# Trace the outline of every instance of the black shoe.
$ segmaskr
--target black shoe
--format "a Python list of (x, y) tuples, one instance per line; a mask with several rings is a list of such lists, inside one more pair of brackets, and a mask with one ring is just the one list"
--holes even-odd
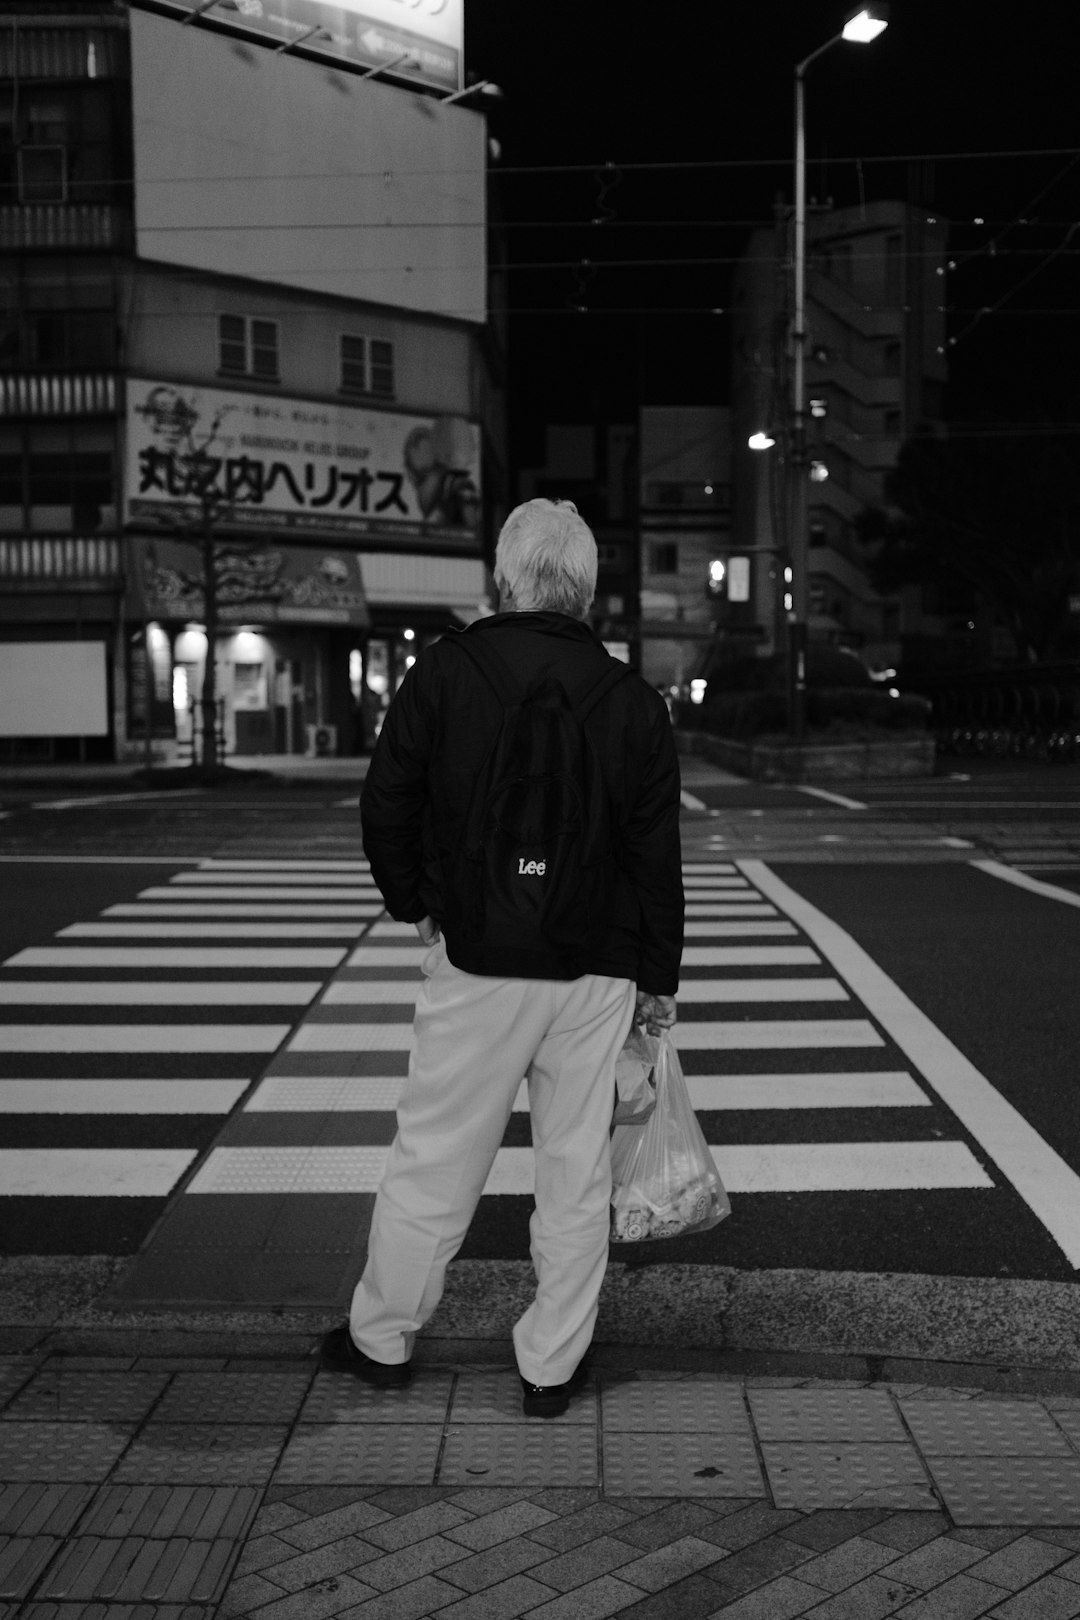
[(523, 1393), (523, 1411), (526, 1416), (545, 1418), (554, 1418), (562, 1415), (568, 1410), (570, 1399), (581, 1391), (587, 1383), (589, 1374), (589, 1357), (585, 1356), (575, 1371), (565, 1383), (547, 1386), (533, 1384), (521, 1377)]
[(403, 1387), (411, 1381), (412, 1373), (408, 1363), (388, 1364), (374, 1360), (359, 1350), (352, 1339), (346, 1322), (328, 1332), (321, 1343), (319, 1357), (320, 1367), (325, 1370), (351, 1373), (365, 1383), (378, 1388), (392, 1388)]

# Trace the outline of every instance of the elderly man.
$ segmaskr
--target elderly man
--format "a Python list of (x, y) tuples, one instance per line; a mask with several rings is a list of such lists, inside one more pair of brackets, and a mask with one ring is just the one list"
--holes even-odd
[(375, 1204), (366, 1267), (354, 1293), (349, 1320), (323, 1340), (321, 1363), (383, 1388), (405, 1384), (415, 1334), (433, 1312), (493, 1165), (523, 1077), (527, 1078), (535, 1167), (535, 1209), (529, 1226), (537, 1295), (513, 1331), (526, 1415), (557, 1417), (582, 1385), (607, 1260), (611, 1180), (609, 1145), (616, 1057), (635, 1019), (654, 1032), (673, 1024), (683, 928), (678, 765), (664, 699), (607, 653), (586, 622), (595, 591), (598, 553), (592, 533), (571, 503), (535, 499), (513, 510), (498, 539), (495, 575), (501, 611), (422, 651), (387, 713), (361, 798), (364, 847), (391, 916), (415, 925), (428, 950), (417, 1000), (412, 1055), (398, 1110), (398, 1128)]

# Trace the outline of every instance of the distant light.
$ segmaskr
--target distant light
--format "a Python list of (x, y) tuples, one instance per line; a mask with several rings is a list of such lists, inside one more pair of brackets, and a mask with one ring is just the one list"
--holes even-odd
[(784, 571), (783, 570), (785, 584), (791, 584), (793, 580), (793, 570), (791, 566), (785, 566)]
[(704, 493), (707, 495), (712, 495), (714, 491), (714, 486), (710, 483), (704, 485)]
[(408, 671), (415, 663), (416, 659), (414, 655), (410, 655), (405, 658), (405, 666)]
[(888, 695), (892, 697), (899, 697), (900, 695), (899, 689), (891, 686), (888, 690)]
[(821, 483), (827, 480), (829, 476), (829, 470), (825, 463), (817, 460), (811, 462), (809, 472), (810, 481), (816, 483)]
[(823, 397), (812, 397), (809, 402), (811, 416), (819, 419), (827, 416), (827, 400)]
[(791, 593), (785, 593), (783, 600), (784, 610), (790, 612), (793, 608), (793, 597)]
[(887, 6), (880, 5), (864, 7), (845, 23), (841, 36), (848, 42), (861, 43), (869, 43), (876, 39), (888, 26)]
[(701, 704), (704, 698), (707, 684), (705, 679), (697, 678), (690, 681), (690, 702), (696, 704)]
[(415, 639), (415, 631), (410, 628), (405, 628), (403, 632), (404, 639), (408, 641)]
[(712, 583), (718, 585), (722, 583), (726, 574), (726, 562), (722, 559), (713, 559), (709, 565), (709, 578)]
[(980, 216), (976, 216), (972, 222), (977, 225), (982, 225), (985, 223), (985, 219)]
[(750, 436), (747, 442), (750, 449), (756, 451), (762, 451), (772, 448), (775, 444), (775, 438), (764, 431), (759, 430)]

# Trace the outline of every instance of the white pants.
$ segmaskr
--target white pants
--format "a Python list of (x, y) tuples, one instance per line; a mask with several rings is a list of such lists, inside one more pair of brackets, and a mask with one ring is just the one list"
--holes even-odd
[(503, 1136), (523, 1075), (528, 1083), (535, 1165), (535, 1210), (530, 1223), (531, 1255), (538, 1282), (535, 1300), (513, 1329), (518, 1369), (533, 1384), (557, 1384), (568, 1380), (590, 1344), (607, 1259), (611, 1178), (609, 1148), (616, 1057), (631, 1025), (636, 990), (629, 979), (590, 975), (568, 982), (468, 975), (450, 964), (440, 941), (424, 960), (425, 982), (418, 996), (409, 1071), (398, 1109), (398, 1129), (375, 1202), (366, 1267), (352, 1298), (349, 1329), (358, 1348), (383, 1363), (400, 1363), (410, 1357), (415, 1333), (428, 1320), (442, 1295), (445, 1272), (466, 1234)]

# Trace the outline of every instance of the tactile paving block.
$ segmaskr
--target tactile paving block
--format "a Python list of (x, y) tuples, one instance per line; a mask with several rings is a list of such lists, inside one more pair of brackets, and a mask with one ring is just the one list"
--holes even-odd
[(581, 1394), (572, 1399), (566, 1413), (555, 1419), (525, 1419), (522, 1408), (522, 1387), (517, 1369), (471, 1369), (460, 1374), (454, 1396), (451, 1417), (454, 1424), (512, 1424), (516, 1426), (555, 1423), (561, 1425), (596, 1425), (596, 1393), (594, 1384), (588, 1384)]
[(103, 1481), (127, 1446), (135, 1426), (41, 1421), (22, 1422), (13, 1420), (0, 1423), (0, 1478), (10, 1481), (37, 1480), (56, 1483)]
[(529, 1487), (595, 1486), (598, 1482), (596, 1431), (591, 1425), (560, 1425), (553, 1422), (523, 1423), (516, 1424), (466, 1425), (449, 1428), (439, 1474), (440, 1485), (520, 1486)]
[(348, 1374), (322, 1373), (318, 1375), (301, 1412), (302, 1423), (415, 1423), (442, 1424), (446, 1417), (453, 1377), (451, 1373), (425, 1369), (420, 1376), (404, 1388), (384, 1390), (371, 1387)]
[(934, 1456), (925, 1460), (951, 1516), (958, 1525), (1023, 1525), (1074, 1526), (1080, 1521), (1080, 1457), (984, 1457)]
[(766, 1493), (754, 1444), (749, 1433), (679, 1434), (604, 1432), (602, 1489), (609, 1496), (764, 1497)]
[(1034, 1403), (996, 1400), (957, 1402), (906, 1400), (901, 1403), (904, 1416), (918, 1445), (925, 1454), (941, 1455), (1014, 1457), (1025, 1456), (1072, 1455), (1069, 1443), (1056, 1422), (1042, 1407)]
[(752, 1389), (748, 1392), (751, 1411), (761, 1441), (817, 1441), (904, 1442), (907, 1436), (887, 1391), (849, 1388), (773, 1389)]
[(109, 1372), (65, 1369), (54, 1367), (39, 1372), (8, 1408), (10, 1416), (17, 1419), (90, 1420), (137, 1423), (146, 1415), (165, 1387), (168, 1374), (152, 1372)]
[(286, 1426), (164, 1424), (148, 1423), (123, 1460), (115, 1476), (118, 1482), (190, 1484), (236, 1484), (267, 1481), (288, 1433)]
[(413, 1424), (369, 1423), (361, 1427), (338, 1423), (300, 1425), (291, 1436), (274, 1477), (274, 1484), (339, 1484), (432, 1485), (442, 1432), (442, 1424)]
[(923, 1507), (929, 1510), (937, 1506), (921, 1459), (911, 1443), (762, 1443), (762, 1453), (776, 1506), (807, 1511), (823, 1508), (852, 1508), (868, 1506)]
[(284, 1372), (178, 1372), (155, 1414), (155, 1421), (178, 1423), (215, 1423), (268, 1424), (290, 1422), (295, 1418), (310, 1382), (310, 1372), (299, 1370)]
[(235, 1548), (230, 1538), (209, 1541), (169, 1540), (147, 1540), (135, 1537), (120, 1540), (80, 1537), (68, 1543), (40, 1587), (37, 1596), (65, 1599), (103, 1599), (121, 1602), (192, 1601), (210, 1603), (220, 1594)]
[(200, 1540), (243, 1537), (254, 1517), (262, 1492), (252, 1487), (162, 1486), (109, 1486), (101, 1488), (79, 1528), (82, 1535), (115, 1538), (134, 1536), (163, 1540), (181, 1537)]
[(609, 1386), (605, 1384), (602, 1396), (602, 1416), (605, 1433), (612, 1431), (704, 1432), (729, 1431), (752, 1433), (741, 1386), (730, 1384), (677, 1381), (665, 1382), (651, 1380)]
[(0, 1358), (0, 1409), (15, 1394), (33, 1373), (36, 1363), (30, 1358)]
[(62, 1544), (59, 1539), (46, 1536), (16, 1537), (0, 1542), (0, 1599), (17, 1600), (26, 1597)]
[(29, 1536), (41, 1535), (66, 1536), (77, 1522), (94, 1493), (91, 1485), (50, 1485), (34, 1483), (0, 1487), (0, 1536), (16, 1535)]

